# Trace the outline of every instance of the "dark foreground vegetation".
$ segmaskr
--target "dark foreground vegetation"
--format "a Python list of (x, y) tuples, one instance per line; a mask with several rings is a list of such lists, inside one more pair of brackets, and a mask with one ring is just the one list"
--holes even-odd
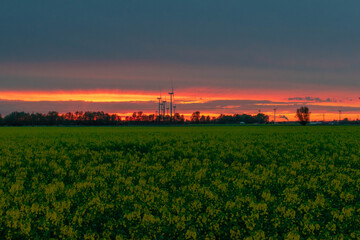
[(0, 239), (360, 239), (360, 213), (359, 209), (360, 195), (360, 128), (356, 126), (295, 127), (221, 127), (149, 128), (145, 127), (127, 128), (0, 128)]
[(102, 112), (80, 112), (61, 114), (57, 112), (53, 111), (46, 114), (38, 113), (14, 112), (2, 118), (0, 114), (0, 125), (11, 126), (55, 126), (60, 125), (67, 126), (72, 125), (95, 126), (106, 126), (129, 125), (179, 124), (206, 124), (213, 123), (211, 124), (238, 123), (268, 123), (269, 117), (261, 113), (254, 115), (241, 114), (227, 115), (220, 114), (217, 118), (208, 116), (202, 115), (198, 111), (193, 113), (190, 120), (185, 120), (184, 116), (177, 113), (171, 118), (169, 115), (163, 116), (158, 116), (153, 114), (147, 115), (140, 112), (134, 112), (132, 116), (129, 116), (122, 119), (121, 117), (115, 114), (110, 114)]

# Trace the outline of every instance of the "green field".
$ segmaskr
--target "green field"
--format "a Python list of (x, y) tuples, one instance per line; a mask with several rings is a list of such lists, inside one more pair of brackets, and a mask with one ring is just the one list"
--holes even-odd
[(0, 128), (0, 239), (47, 239), (51, 238), (80, 239), (231, 239), (343, 239), (360, 239), (360, 126), (311, 126), (307, 127), (255, 126), (215, 126), (211, 127), (114, 127), (75, 128), (52, 127)]

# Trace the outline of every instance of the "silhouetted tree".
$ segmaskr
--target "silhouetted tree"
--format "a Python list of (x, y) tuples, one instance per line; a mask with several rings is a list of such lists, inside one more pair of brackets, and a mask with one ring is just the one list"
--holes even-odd
[(155, 114), (150, 114), (148, 117), (148, 121), (150, 122), (154, 122), (156, 118)]
[(350, 120), (348, 118), (344, 118), (341, 122), (343, 124), (349, 124)]
[[(0, 117), (0, 125), (18, 126), (31, 125), (75, 125), (92, 125), (96, 126), (101, 125), (116, 125), (133, 124), (140, 125), (153, 124), (159, 120), (155, 114), (146, 115), (142, 112), (134, 112), (131, 116), (127, 116), (123, 122), (121, 117), (115, 114), (111, 115), (102, 111), (95, 112), (87, 111), (88, 112), (77, 111), (74, 113), (69, 112), (64, 114), (60, 114), (54, 110), (46, 114), (38, 113), (13, 112), (3, 118)], [(169, 115), (161, 117), (161, 123), (166, 124), (202, 123), (204, 124), (213, 123), (238, 123), (240, 122), (251, 123), (260, 122), (258, 123), (268, 122), (268, 116), (263, 114), (259, 114), (255, 116), (244, 114), (225, 115), (221, 114), (218, 118), (202, 115), (201, 116), (199, 111), (195, 111), (192, 115), (190, 120), (185, 120), (185, 116), (175, 113), (172, 119)]]
[(46, 118), (48, 125), (57, 125), (60, 121), (60, 117), (58, 113), (59, 112), (54, 111), (50, 111), (46, 116)]
[(137, 119), (137, 114), (138, 113), (134, 112), (131, 117), (131, 121), (136, 121)]
[(70, 112), (66, 113), (63, 117), (64, 117), (64, 124), (68, 125), (72, 125), (75, 124), (76, 119), (76, 115)]
[(254, 116), (246, 114), (238, 114), (228, 115), (220, 114), (216, 119), (212, 120), (213, 122), (225, 124), (223, 123), (232, 123), (234, 124), (243, 123), (241, 122), (249, 124), (250, 123), (266, 123), (269, 121), (269, 117), (266, 115), (260, 113), (260, 114)]
[(179, 113), (175, 113), (173, 119), (174, 117), (174, 122), (180, 123), (184, 123), (185, 120), (184, 115), (180, 115)]
[(29, 113), (21, 112), (12, 112), (4, 118), (4, 123), (5, 125), (14, 126), (18, 126), (31, 125), (31, 117)]
[(81, 111), (76, 111), (75, 114), (75, 120), (78, 125), (83, 121), (83, 112)]
[(39, 113), (32, 113), (31, 116), (31, 125), (47, 125), (46, 118), (47, 117), (43, 114)]
[(303, 106), (298, 109), (297, 110), (296, 116), (298, 119), (300, 123), (301, 124), (305, 126), (306, 124), (310, 122), (310, 115), (311, 113), (309, 112), (309, 108), (305, 106)]
[(206, 123), (210, 123), (211, 121), (211, 119), (209, 115), (208, 115), (205, 120)]
[(144, 116), (142, 111), (140, 111), (137, 113), (136, 120), (138, 121), (142, 121)]
[(193, 113), (190, 120), (191, 120), (192, 123), (199, 123), (200, 119), (200, 113), (201, 112), (197, 111)]
[(268, 123), (269, 121), (269, 116), (266, 115), (262, 113), (258, 113), (255, 118), (257, 123)]

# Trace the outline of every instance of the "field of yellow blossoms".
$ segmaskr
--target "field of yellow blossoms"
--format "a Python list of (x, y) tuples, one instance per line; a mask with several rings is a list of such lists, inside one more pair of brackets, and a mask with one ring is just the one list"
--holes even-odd
[(223, 239), (360, 239), (360, 128), (355, 126), (206, 126), (190, 127), (52, 127), (0, 128), (0, 239)]

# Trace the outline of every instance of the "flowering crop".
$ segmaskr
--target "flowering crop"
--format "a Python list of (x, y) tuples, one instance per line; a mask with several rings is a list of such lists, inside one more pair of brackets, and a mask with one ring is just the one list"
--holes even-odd
[(262, 126), (215, 126), (211, 127), (139, 127), (65, 128), (0, 128), (0, 236), (4, 239), (47, 239), (51, 238), (70, 239), (274, 239), (344, 239), (360, 239), (360, 128), (355, 126), (314, 127)]

